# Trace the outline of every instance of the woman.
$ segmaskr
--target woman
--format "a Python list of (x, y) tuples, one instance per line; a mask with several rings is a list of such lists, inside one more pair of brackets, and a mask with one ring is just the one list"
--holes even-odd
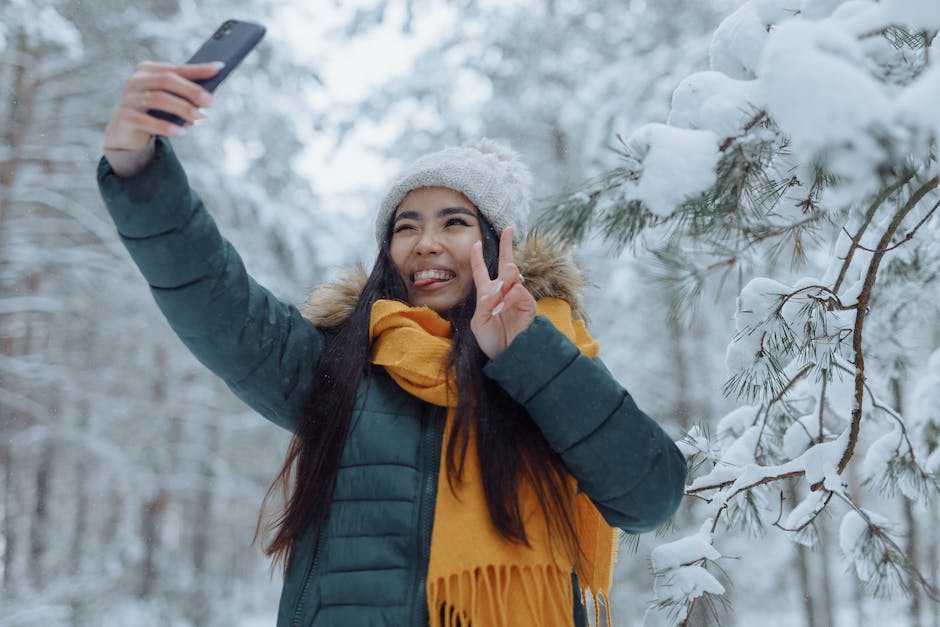
[(100, 189), (122, 238), (175, 331), (200, 360), (252, 408), (294, 434), (284, 465), (273, 486), (288, 488), (287, 506), (274, 517), (266, 551), (285, 562), (278, 626), (339, 625), (586, 625), (583, 591), (604, 596), (609, 589), (617, 527), (636, 534), (656, 527), (673, 513), (683, 493), (686, 463), (674, 444), (594, 358), (598, 349), (580, 321), (579, 276), (569, 257), (542, 239), (514, 237), (528, 207), (530, 176), (515, 154), (489, 141), (425, 155), (399, 175), (384, 198), (375, 225), (380, 252), (370, 275), (355, 273), (312, 294), (303, 314), (253, 281), (190, 187), (166, 137), (181, 129), (145, 113), (152, 107), (175, 113), (191, 124), (204, 115), (193, 105), (209, 106), (212, 97), (193, 81), (214, 75), (215, 66), (141, 63), (129, 80), (105, 132), (105, 154), (98, 171)]

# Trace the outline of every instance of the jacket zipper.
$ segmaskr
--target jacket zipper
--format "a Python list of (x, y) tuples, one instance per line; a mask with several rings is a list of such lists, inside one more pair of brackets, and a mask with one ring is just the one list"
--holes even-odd
[(316, 540), (313, 559), (307, 569), (304, 582), (298, 602), (296, 606), (292, 623), (292, 627), (301, 627), (302, 612), (309, 589), (312, 577), (320, 558), (320, 545), (325, 530), (326, 524), (324, 523), (323, 528), (319, 530)]
[(421, 552), (418, 567), (418, 577), (414, 603), (412, 625), (429, 625), (429, 619), (427, 607), (426, 588), (434, 510), (436, 501), (437, 483), (445, 418), (439, 415), (436, 407), (432, 406), (425, 414), (422, 449), (423, 466), (422, 489), (419, 508), (419, 544)]

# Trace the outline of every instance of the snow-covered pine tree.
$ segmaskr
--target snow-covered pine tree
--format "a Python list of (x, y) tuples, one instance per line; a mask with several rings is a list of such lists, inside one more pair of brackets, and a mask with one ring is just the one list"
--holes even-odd
[[(915, 394), (904, 373), (926, 359), (938, 319), (940, 259), (940, 165), (936, 159), (940, 122), (936, 107), (940, 88), (940, 4), (934, 0), (750, 0), (721, 23), (710, 47), (711, 70), (686, 77), (674, 92), (668, 124), (647, 124), (622, 141), (622, 164), (551, 207), (544, 222), (574, 241), (597, 229), (620, 247), (646, 248), (694, 298), (710, 278), (736, 273), (743, 286), (737, 299), (736, 332), (726, 351), (728, 379), (723, 392), (744, 403), (710, 429), (694, 427), (680, 443), (692, 469), (687, 490), (702, 523), (696, 533), (653, 550), (657, 605), (678, 624), (686, 624), (698, 603), (712, 604), (725, 592), (716, 576), (721, 555), (715, 539), (729, 525), (759, 530), (774, 526), (800, 544), (814, 546), (819, 516), (825, 511), (840, 514), (839, 545), (866, 588), (879, 594), (901, 589), (940, 600), (936, 587), (902, 546), (899, 521), (870, 509), (896, 493), (919, 504), (938, 491), (940, 466), (936, 409), (930, 401), (938, 366), (936, 353)], [(916, 396), (909, 416), (899, 411), (903, 396)], [(799, 503), (787, 497), (792, 481), (799, 481)]]

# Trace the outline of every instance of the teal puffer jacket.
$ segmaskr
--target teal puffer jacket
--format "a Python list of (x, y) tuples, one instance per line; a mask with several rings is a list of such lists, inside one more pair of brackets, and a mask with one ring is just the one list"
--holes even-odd
[[(295, 307), (276, 298), (247, 274), (239, 255), (224, 238), (192, 189), (168, 142), (160, 138), (153, 161), (142, 172), (127, 178), (117, 177), (103, 158), (97, 171), (100, 190), (122, 240), (151, 287), (155, 300), (182, 341), (247, 404), (277, 425), (292, 431), (316, 393), (313, 376), (325, 344), (325, 335)], [(443, 411), (406, 393), (382, 371), (363, 381), (342, 458), (328, 522), (318, 539), (309, 533), (300, 541), (284, 582), (277, 627), (353, 625), (360, 627), (401, 627), (427, 624), (425, 586), (442, 439)], [(643, 413), (599, 361), (587, 358), (543, 317), (538, 317), (498, 358), (485, 365), (485, 372), (525, 408), (609, 523), (634, 534), (655, 528), (674, 512), (683, 493), (686, 466), (682, 455), (661, 428)], [(586, 624), (579, 597), (575, 600), (575, 624)]]

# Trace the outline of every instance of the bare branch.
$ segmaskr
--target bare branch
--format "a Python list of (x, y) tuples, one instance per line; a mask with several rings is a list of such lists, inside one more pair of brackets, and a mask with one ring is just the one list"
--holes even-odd
[(915, 176), (915, 171), (910, 171), (903, 175), (893, 184), (882, 191), (874, 200), (867, 211), (864, 219), (857, 233), (852, 239), (852, 243), (847, 253), (832, 291), (838, 292), (850, 266), (856, 249), (860, 246), (860, 242), (864, 234), (871, 222), (876, 212), (887, 199), (895, 192), (910, 181)]

